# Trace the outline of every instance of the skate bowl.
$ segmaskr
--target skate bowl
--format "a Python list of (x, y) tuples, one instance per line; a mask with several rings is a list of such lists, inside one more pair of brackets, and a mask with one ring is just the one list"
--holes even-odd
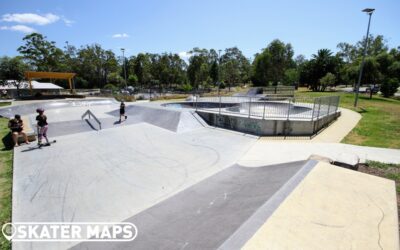
[(213, 97), (197, 98), (193, 101), (168, 103), (161, 105), (167, 108), (180, 109), (187, 109), (194, 110), (208, 125), (251, 134), (259, 136), (312, 136), (322, 129), (326, 127), (340, 116), (340, 112), (338, 109), (339, 101), (339, 97), (332, 96), (310, 99), (277, 99), (271, 100), (259, 97)]
[(23, 116), (24, 120), (29, 122), (31, 127), (35, 127), (36, 121), (36, 108), (43, 108), (50, 124), (50, 128), (48, 134), (51, 137), (92, 131), (97, 130), (98, 126), (94, 120), (88, 119), (82, 119), (82, 115), (89, 109), (101, 124), (101, 129), (110, 129), (121, 125), (123, 126), (141, 123), (146, 123), (177, 133), (181, 133), (201, 128), (207, 125), (194, 111), (188, 110), (176, 110), (172, 109), (166, 110), (158, 105), (138, 104), (126, 104), (126, 114), (129, 118), (122, 123), (118, 123), (119, 117), (119, 102), (113, 99), (93, 99), (91, 100), (62, 100), (42, 102), (37, 102), (0, 108), (0, 117), (10, 118), (17, 114)]

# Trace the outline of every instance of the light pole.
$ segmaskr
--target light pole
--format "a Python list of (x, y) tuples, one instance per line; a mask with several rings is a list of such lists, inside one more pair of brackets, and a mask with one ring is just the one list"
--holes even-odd
[(355, 91), (355, 98), (354, 107), (357, 107), (359, 91), (360, 86), (363, 72), (363, 68), (365, 63), (365, 59), (367, 51), (368, 45), (368, 40), (370, 25), (371, 17), (375, 9), (367, 8), (363, 10), (362, 11), (367, 13), (369, 16), (368, 26), (367, 31), (364, 48), (364, 54), (363, 52), (362, 62), (360, 68), (359, 76)]
[(121, 50), (123, 54), (123, 61), (124, 73), (125, 85), (126, 91), (127, 89), (127, 84), (126, 69), (125, 60), (124, 53), (125, 49), (123, 48), (121, 48)]
[(220, 77), (221, 79), (220, 74), (220, 67), (221, 61), (220, 54), (222, 50), (220, 48), (218, 51), (218, 97), (220, 94), (220, 86), (221, 82), (220, 79), (221, 81)]

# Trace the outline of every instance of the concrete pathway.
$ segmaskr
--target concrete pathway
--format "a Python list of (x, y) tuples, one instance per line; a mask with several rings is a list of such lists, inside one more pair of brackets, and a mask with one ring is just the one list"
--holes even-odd
[(294, 141), (311, 142), (326, 142), (337, 143), (341, 142), (344, 138), (358, 123), (362, 117), (359, 113), (345, 108), (340, 108), (341, 116), (335, 121), (326, 128), (322, 130), (316, 135), (312, 137), (306, 136), (290, 136), (286, 137), (282, 136), (260, 137), (260, 140), (271, 141), (281, 141), (290, 142)]
[(312, 155), (317, 155), (329, 158), (338, 161), (357, 164), (357, 159), (364, 163), (367, 160), (378, 161), (388, 163), (400, 163), (400, 150), (396, 149), (390, 149), (358, 146), (354, 145), (337, 143), (314, 143), (294, 141), (289, 142), (258, 140), (252, 147), (238, 162), (240, 165), (253, 167), (295, 161), (306, 160)]
[(361, 120), (362, 116), (358, 113), (354, 111), (344, 108), (340, 108), (341, 116), (333, 123), (311, 139), (312, 142), (334, 142), (338, 143), (342, 141), (347, 134), (351, 132), (351, 131), (358, 123)]

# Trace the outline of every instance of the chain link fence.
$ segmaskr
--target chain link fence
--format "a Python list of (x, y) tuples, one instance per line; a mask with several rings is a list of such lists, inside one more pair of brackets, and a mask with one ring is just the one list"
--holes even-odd
[(200, 110), (222, 114), (228, 114), (246, 116), (250, 118), (273, 119), (298, 120), (316, 120), (336, 113), (338, 109), (340, 98), (339, 96), (329, 96), (313, 98), (305, 97), (296, 98), (259, 97), (254, 97), (234, 96), (230, 97), (222, 96), (216, 97), (198, 97), (194, 98), (193, 106), (196, 110)]

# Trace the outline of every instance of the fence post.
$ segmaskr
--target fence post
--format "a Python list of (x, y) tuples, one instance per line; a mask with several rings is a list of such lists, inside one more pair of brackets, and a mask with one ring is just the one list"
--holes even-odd
[(320, 96), (319, 100), (319, 104), (318, 108), (317, 119), (318, 119), (320, 114), (321, 100), (322, 99)]
[(329, 117), (330, 111), (331, 101), (333, 97), (329, 97), (328, 100), (329, 100), (328, 105), (327, 117), (328, 115)]
[(311, 120), (314, 120), (315, 109), (316, 105), (316, 100), (319, 98), (314, 98), (313, 106), (313, 110)]
[(219, 95), (219, 114), (221, 114), (221, 95)]
[(337, 112), (340, 100), (340, 96), (338, 96), (336, 97), (336, 101), (335, 114)]
[(291, 98), (288, 98), (288, 103), (287, 116), (287, 120), (289, 120), (290, 116), (290, 108)]
[(196, 92), (194, 96), (195, 102), (195, 109), (197, 112), (197, 101), (198, 103)]
[(251, 109), (251, 97), (249, 97), (249, 112), (248, 116), (250, 119)]
[(265, 119), (265, 110), (266, 104), (266, 100), (264, 100), (263, 114), (262, 120), (263, 119)]

